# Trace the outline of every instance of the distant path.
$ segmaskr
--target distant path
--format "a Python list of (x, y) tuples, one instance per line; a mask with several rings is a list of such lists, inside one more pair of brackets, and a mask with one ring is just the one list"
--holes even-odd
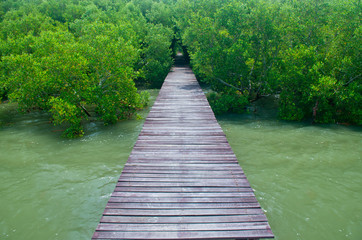
[(182, 65), (182, 60), (178, 59), (177, 64), (168, 75), (147, 119), (110, 199), (92, 239), (245, 239), (272, 238), (273, 234), (265, 216), (242, 170), (199, 85), (192, 71), (188, 66)]

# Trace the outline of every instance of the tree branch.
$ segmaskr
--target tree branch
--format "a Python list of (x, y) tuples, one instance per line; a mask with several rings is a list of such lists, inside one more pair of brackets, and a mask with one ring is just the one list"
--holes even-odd
[(223, 84), (230, 87), (240, 91), (241, 91), (242, 93), (243, 89), (236, 87), (226, 82), (219, 78), (214, 78)]
[(354, 81), (359, 78), (362, 74), (360, 74), (352, 78), (346, 83), (342, 86), (346, 87), (347, 86)]
[(80, 104), (80, 106), (84, 112), (85, 112), (88, 117), (91, 117), (90, 113), (87, 111), (85, 107)]

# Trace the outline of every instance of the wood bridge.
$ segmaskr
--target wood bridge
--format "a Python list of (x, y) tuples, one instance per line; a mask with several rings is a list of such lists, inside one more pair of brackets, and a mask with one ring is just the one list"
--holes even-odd
[(270, 238), (274, 237), (264, 213), (256, 199), (252, 189), (209, 105), (207, 100), (190, 68), (184, 65), (176, 65), (166, 78), (158, 97), (151, 110), (130, 156), (124, 168), (114, 191), (107, 204), (102, 217), (92, 239), (251, 239)]

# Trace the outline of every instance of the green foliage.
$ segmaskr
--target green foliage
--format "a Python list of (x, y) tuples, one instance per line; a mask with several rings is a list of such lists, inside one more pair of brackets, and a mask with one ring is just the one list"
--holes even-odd
[(155, 14), (161, 11), (169, 14), (169, 8), (157, 2), (157, 7), (151, 7), (155, 4), (152, 0), (148, 20), (141, 12), (137, 5), (131, 2), (121, 1), (103, 1), (95, 0), (81, 1), (71, 0), (57, 1), (53, 0), (45, 1), (35, 0), (18, 2), (8, 0), (5, 5), (1, 4), (0, 41), (0, 98), (8, 98), (12, 101), (17, 102), (20, 110), (26, 112), (37, 110), (47, 111), (51, 113), (54, 124), (66, 126), (64, 137), (78, 137), (84, 134), (82, 124), (89, 118), (88, 106), (95, 110), (92, 115), (107, 124), (116, 122), (121, 119), (128, 119), (138, 110), (146, 106), (149, 96), (146, 92), (139, 94), (132, 79), (137, 79), (145, 84), (154, 83), (161, 84), (172, 63), (170, 47), (173, 35), (169, 27), (161, 24), (166, 24), (165, 16), (156, 18)]
[(49, 104), (51, 105), (50, 111), (52, 114), (54, 123), (59, 125), (65, 123), (70, 125), (65, 131), (63, 134), (66, 137), (70, 138), (79, 137), (83, 136), (84, 132), (82, 127), (81, 125), (82, 113), (79, 108), (75, 105), (66, 101), (59, 97), (55, 98), (53, 97), (49, 100)]
[(144, 67), (141, 69), (143, 70), (148, 83), (153, 87), (161, 87), (162, 83), (169, 71), (173, 62), (171, 56), (172, 53), (170, 47), (171, 39), (173, 38), (173, 34), (170, 29), (164, 28), (160, 25), (150, 25), (147, 36), (145, 38), (145, 47), (143, 52), (144, 56), (143, 60), (144, 62)]
[(139, 97), (140, 95), (140, 102), (139, 100), (140, 106), (138, 107), (143, 108), (148, 106), (149, 99), (150, 97), (150, 93), (147, 91), (141, 91)]
[(145, 16), (149, 21), (150, 22), (156, 24), (161, 24), (166, 27), (171, 28), (173, 27), (173, 13), (170, 6), (165, 4), (162, 2), (154, 2), (151, 6), (151, 8), (147, 11)]
[(247, 102), (268, 94), (280, 94), (280, 117), (289, 120), (301, 120), (311, 118), (317, 123), (336, 122), (361, 124), (362, 114), (361, 110), (362, 48), (361, 6), (359, 0), (311, 0), (299, 1), (245, 0), (126, 0), (122, 1), (104, 0), (26, 0), (5, 0), (0, 3), (0, 98), (17, 102), (21, 111), (45, 110), (51, 113), (55, 124), (60, 124), (68, 127), (64, 135), (71, 137), (84, 135), (82, 125), (90, 114), (86, 108), (96, 109), (95, 117), (107, 124), (131, 117), (138, 110), (147, 104), (147, 93), (138, 94), (134, 81), (143, 86), (160, 87), (173, 62), (172, 57), (178, 44), (191, 59), (191, 66), (200, 80), (209, 84), (216, 93), (210, 94), (209, 101), (215, 113), (243, 111)]
[[(361, 45), (362, 47), (360, 14), (361, 6), (358, 0), (347, 1), (321, 0), (292, 1), (248, 0), (209, 1), (205, 0), (183, 0), (176, 3), (176, 22), (182, 41), (186, 46), (191, 59), (191, 64), (198, 78), (210, 84), (213, 90), (222, 95), (227, 95), (236, 90), (241, 91), (244, 97), (253, 100), (268, 94), (280, 94), (280, 117), (289, 120), (301, 120), (311, 118), (316, 122), (340, 122), (361, 123), (361, 74), (362, 70)], [(229, 109), (226, 104), (217, 104), (222, 108)]]
[(256, 4), (256, 1), (228, 1), (224, 4), (217, 2), (198, 1), (198, 7), (191, 10), (190, 19), (187, 23), (183, 22), (183, 18), (178, 24), (183, 32), (183, 43), (187, 45), (191, 58), (191, 63), (197, 74), (201, 76), (211, 85), (214, 90), (227, 92), (230, 84), (244, 92), (246, 90), (252, 95), (268, 93), (272, 90), (270, 85), (274, 83), (274, 79), (271, 79), (270, 71), (276, 59), (276, 54), (279, 50), (278, 46), (279, 42), (279, 35), (275, 35), (276, 24), (274, 18), (278, 11), (276, 4), (272, 4), (267, 7), (263, 4)]
[(7, 93), (7, 91), (4, 87), (0, 86), (0, 105), (1, 103), (4, 99), (6, 99)]
[(280, 75), (279, 75), (282, 88), (281, 90), (280, 111), (280, 115), (282, 119), (295, 120), (301, 120), (307, 117), (312, 117), (312, 107), (313, 101), (311, 101), (310, 96), (309, 88), (318, 78), (318, 73), (316, 73), (318, 66), (314, 47), (307, 47), (302, 45), (297, 48), (292, 49), (288, 49), (283, 53), (284, 58), (280, 64)]
[(132, 15), (132, 18), (140, 18), (148, 21), (139, 23), (143, 26), (135, 30), (142, 28), (146, 31), (141, 32), (143, 37), (141, 40), (142, 44), (141, 60), (139, 63), (139, 69), (140, 73), (138, 81), (149, 86), (147, 87), (157, 88), (161, 87), (163, 81), (170, 69), (173, 63), (171, 46), (174, 38), (173, 25), (173, 21), (171, 6), (161, 2), (149, 0), (148, 1), (134, 0), (127, 4), (127, 7), (133, 14), (138, 13), (138, 15)]
[(247, 98), (242, 95), (237, 93), (231, 94), (218, 94), (214, 92), (212, 92), (207, 95), (207, 98), (214, 113), (217, 115), (229, 112), (239, 113), (243, 113), (245, 110), (246, 105), (249, 103)]

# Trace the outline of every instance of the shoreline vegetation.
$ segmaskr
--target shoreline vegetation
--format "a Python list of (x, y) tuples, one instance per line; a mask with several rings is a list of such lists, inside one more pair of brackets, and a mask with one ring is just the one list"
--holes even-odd
[(141, 89), (160, 87), (172, 65), (177, 52), (183, 52), (200, 82), (209, 86), (211, 90), (206, 95), (215, 114), (251, 112), (255, 110), (252, 106), (255, 101), (260, 101), (267, 96), (278, 96), (278, 114), (280, 119), (300, 121), (309, 119), (314, 123), (333, 123), (358, 125), (362, 123), (361, 97), (362, 63), (361, 52), (362, 44), (361, 5), (359, 0), (307, 0), (303, 1), (267, 0), (229, 0), (225, 1), (207, 0), (125, 0), (118, 1), (103, 0), (5, 0), (0, 3), (0, 101), (16, 102), (20, 112), (44, 111), (50, 113), (52, 123), (65, 129), (63, 136), (71, 138), (84, 136), (83, 122), (93, 119), (109, 124), (134, 116), (147, 105), (149, 94)]

